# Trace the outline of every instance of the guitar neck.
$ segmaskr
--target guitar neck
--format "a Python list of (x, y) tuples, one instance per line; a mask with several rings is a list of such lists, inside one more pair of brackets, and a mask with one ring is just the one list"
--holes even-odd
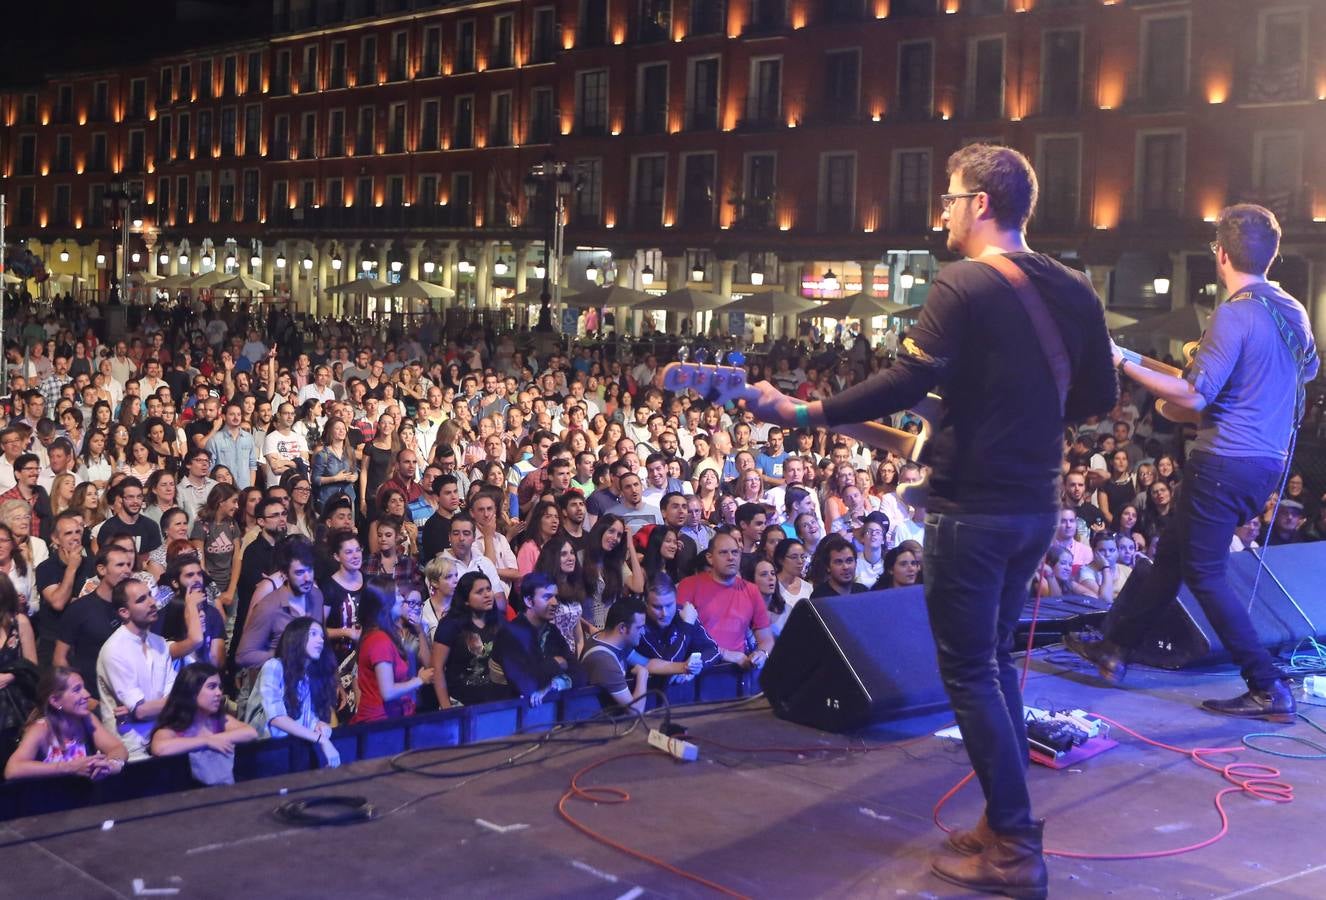
[(1123, 348), (1119, 348), (1124, 359), (1134, 364), (1156, 372), (1178, 378), (1183, 378), (1184, 374), (1182, 370), (1134, 351)]
[(875, 422), (863, 422), (833, 427), (829, 429), (834, 433), (854, 439), (874, 448), (892, 452), (906, 459), (915, 459), (918, 453), (922, 435), (901, 430)]

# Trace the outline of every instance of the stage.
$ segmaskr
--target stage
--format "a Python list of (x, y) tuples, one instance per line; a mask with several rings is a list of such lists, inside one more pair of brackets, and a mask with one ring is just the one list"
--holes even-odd
[[(567, 731), (523, 756), (516, 767), (474, 773), (530, 748), (527, 744), (473, 757), (482, 745), (425, 751), (404, 758), (404, 766), (446, 761), (431, 770), (472, 773), (447, 781), (394, 770), (387, 759), (365, 761), (330, 772), (312, 772), (0, 823), (0, 897), (440, 897), (715, 897), (710, 889), (593, 841), (563, 821), (556, 809), (574, 774), (599, 760), (648, 750), (643, 729), (597, 746), (561, 741), (611, 737), (612, 727), (599, 724)], [(673, 717), (699, 738), (700, 761), (681, 764), (659, 753), (616, 759), (582, 777), (581, 786), (615, 786), (631, 793), (625, 806), (568, 800), (567, 810), (590, 829), (745, 895), (756, 897), (971, 897), (928, 874), (928, 858), (943, 838), (930, 819), (935, 801), (968, 771), (960, 746), (933, 738), (911, 739), (948, 724), (945, 715), (898, 721), (851, 739), (781, 722), (757, 699), (676, 709)], [(1229, 796), (1230, 835), (1207, 849), (1176, 857), (1126, 861), (1050, 860), (1051, 897), (1314, 898), (1326, 897), (1326, 860), (1321, 823), (1326, 817), (1326, 762), (1279, 759), (1245, 749), (1238, 760), (1275, 766), (1298, 791), (1292, 804)], [(1229, 783), (1183, 758), (1116, 734), (1122, 746), (1064, 772), (1032, 766), (1032, 791), (1038, 814), (1048, 817), (1047, 844), (1056, 848), (1099, 853), (1145, 852), (1194, 844), (1218, 832), (1220, 823), (1211, 798)], [(1031, 705), (1085, 708), (1111, 717), (1149, 736), (1185, 747), (1234, 745), (1251, 730), (1323, 737), (1304, 723), (1282, 726), (1235, 722), (1200, 712), (1200, 699), (1237, 694), (1242, 682), (1231, 672), (1130, 671), (1126, 691), (1098, 687), (1054, 655), (1037, 652), (1025, 696)], [(315, 829), (280, 821), (272, 811), (281, 802), (321, 794), (362, 795), (386, 816), (374, 822)], [(758, 754), (718, 748), (707, 740), (746, 747), (869, 747), (871, 752)], [(979, 813), (979, 790), (965, 788), (943, 811), (949, 823), (969, 824)], [(1326, 723), (1326, 709), (1302, 708)]]

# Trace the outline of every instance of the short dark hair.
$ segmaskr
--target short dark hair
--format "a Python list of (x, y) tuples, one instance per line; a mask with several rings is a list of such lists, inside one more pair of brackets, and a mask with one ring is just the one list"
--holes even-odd
[(675, 583), (666, 571), (660, 570), (648, 579), (646, 586), (646, 595), (662, 596), (666, 595), (675, 597), (677, 592)]
[(1222, 209), (1217, 218), (1216, 241), (1229, 257), (1231, 265), (1238, 272), (1255, 275), (1265, 275), (1278, 254), (1281, 237), (1281, 228), (1274, 213), (1264, 207), (1253, 204), (1237, 204)]
[(518, 591), (509, 598), (512, 605), (518, 613), (524, 613), (527, 609), (530, 601), (538, 590), (557, 587), (557, 583), (553, 577), (541, 571), (533, 571), (521, 578)]
[(550, 474), (554, 470), (574, 468), (574, 464), (569, 460), (565, 458), (558, 458), (550, 461), (547, 468)]
[(605, 631), (611, 631), (621, 624), (629, 627), (633, 624), (635, 615), (645, 615), (645, 606), (637, 597), (620, 597), (608, 609), (605, 620)]
[(14, 471), (18, 471), (31, 464), (36, 464), (40, 465), (40, 459), (36, 454), (30, 453), (23, 453), (14, 460), (13, 467)]
[(762, 503), (749, 502), (740, 504), (735, 513), (735, 521), (737, 525), (748, 524), (753, 521), (756, 515), (767, 514), (766, 508)]
[(129, 600), (127, 593), (128, 586), (132, 583), (137, 583), (141, 585), (147, 590), (147, 585), (135, 578), (125, 578), (112, 588), (111, 599), (111, 604), (114, 610), (117, 614), (120, 610), (127, 609)]
[(458, 524), (470, 524), (472, 531), (475, 527), (473, 518), (468, 513), (462, 512), (457, 512), (451, 519), (448, 526), (448, 532)]
[(1035, 207), (1038, 195), (1038, 182), (1034, 169), (1024, 154), (1008, 147), (977, 143), (969, 145), (953, 153), (948, 159), (947, 172), (949, 176), (959, 174), (967, 191), (986, 193), (997, 224), (1004, 229), (1024, 230)]

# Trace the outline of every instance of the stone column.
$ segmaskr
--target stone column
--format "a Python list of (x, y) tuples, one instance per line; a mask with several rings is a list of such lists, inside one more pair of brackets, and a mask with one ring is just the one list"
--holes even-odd
[(1088, 274), (1094, 289), (1103, 306), (1109, 307), (1110, 288), (1115, 266), (1105, 264), (1088, 264)]
[[(359, 277), (359, 271), (361, 241), (355, 240), (346, 243), (345, 248), (343, 266), (340, 273), (340, 282), (344, 282), (353, 280)], [(337, 313), (342, 317), (351, 317), (354, 307), (349, 297), (343, 293), (338, 293), (336, 301)]]
[(176, 274), (178, 270), (178, 246), (173, 242), (167, 242), (164, 246), (167, 257), (166, 270), (163, 274), (167, 276)]
[(277, 286), (275, 261), (276, 251), (274, 248), (264, 244), (261, 251), (261, 259), (262, 257), (261, 270), (262, 274), (260, 280), (270, 285), (275, 290)]
[(147, 232), (143, 234), (143, 240), (147, 257), (149, 274), (154, 275), (158, 275), (158, 254), (156, 248), (158, 240), (157, 235), (151, 232)]
[(334, 277), (331, 262), (333, 251), (333, 245), (331, 241), (325, 240), (318, 247), (317, 258), (317, 295), (314, 305), (314, 313), (320, 317), (325, 317), (333, 314), (332, 295), (326, 293), (327, 289), (334, 284)]
[(301, 300), (303, 283), (302, 255), (299, 251), (299, 242), (288, 242), (286, 249), (286, 270), (289, 281), (291, 304), (293, 311), (308, 307)]
[(445, 242), (442, 246), (439, 256), (439, 266), (442, 285), (456, 291), (457, 275), (455, 266), (458, 260), (455, 241)]
[(869, 296), (877, 296), (874, 287), (874, 277), (875, 269), (879, 261), (875, 259), (857, 261), (861, 271), (861, 292)]
[(528, 246), (523, 242), (514, 242), (512, 246), (514, 255), (513, 268), (513, 275), (515, 294), (523, 294), (528, 288), (528, 266), (527, 262)]
[[(780, 261), (782, 288), (784, 292), (797, 297), (801, 297), (801, 278), (804, 265), (802, 261), (790, 260), (788, 261)], [(796, 336), (798, 321), (795, 315), (787, 315), (782, 317), (782, 336)]]
[(476, 308), (490, 308), (494, 306), (493, 293), (493, 267), (496, 256), (496, 242), (491, 240), (484, 240), (481, 245), (478, 258), (475, 262), (476, 269), (475, 274)]
[(1169, 254), (1172, 269), (1170, 291), (1172, 308), (1177, 309), (1191, 304), (1187, 260), (1187, 253), (1181, 251)]

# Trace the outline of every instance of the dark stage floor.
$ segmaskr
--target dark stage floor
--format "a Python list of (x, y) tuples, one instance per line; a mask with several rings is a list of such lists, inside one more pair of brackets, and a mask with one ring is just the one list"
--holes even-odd
[[(555, 808), (573, 773), (596, 760), (645, 748), (639, 732), (604, 746), (552, 745), (524, 758), (534, 764), (448, 782), (392, 771), (385, 760), (365, 762), (331, 773), (313, 773), (0, 824), (0, 895), (8, 897), (554, 897), (713, 897), (714, 892), (589, 840), (560, 820)], [(650, 854), (754, 897), (966, 897), (927, 873), (927, 859), (942, 837), (930, 821), (932, 804), (968, 769), (958, 747), (933, 739), (902, 745), (899, 740), (946, 724), (942, 717), (896, 723), (867, 735), (868, 754), (779, 756), (704, 749), (699, 763), (678, 764), (660, 755), (613, 761), (587, 777), (588, 784), (620, 786), (633, 795), (628, 806), (571, 804), (580, 820)], [(1290, 805), (1230, 796), (1231, 834), (1213, 847), (1177, 858), (1116, 862), (1052, 860), (1052, 897), (1319, 898), (1326, 896), (1326, 762), (1279, 760), (1244, 750), (1242, 760), (1277, 765), (1298, 792)], [(1033, 766), (1033, 795), (1054, 847), (1097, 852), (1133, 852), (1195, 844), (1219, 829), (1211, 798), (1226, 783), (1180, 757), (1124, 739), (1119, 748), (1062, 773)], [(1128, 690), (1102, 689), (1042, 658), (1036, 661), (1026, 694), (1033, 705), (1079, 706), (1114, 717), (1147, 734), (1180, 745), (1234, 745), (1249, 728), (1196, 710), (1200, 698), (1235, 693), (1241, 682), (1232, 674), (1130, 672)], [(777, 721), (758, 699), (743, 706), (678, 712), (695, 734), (746, 746), (843, 745), (846, 740)], [(374, 823), (316, 830), (290, 826), (274, 817), (275, 789), (312, 787), (312, 792), (364, 794), (383, 812), (411, 803)], [(449, 759), (452, 772), (507, 758), (507, 750), (483, 760), (455, 760), (475, 748), (426, 752), (409, 762)], [(948, 805), (947, 821), (967, 823), (978, 813), (978, 791), (971, 786)], [(61, 832), (142, 814), (107, 831)], [(152, 815), (225, 799), (237, 802), (169, 815)], [(1305, 736), (1316, 734), (1302, 724), (1267, 727)], [(326, 781), (365, 775), (355, 784), (327, 788)], [(599, 726), (574, 732), (575, 738), (605, 734)]]

